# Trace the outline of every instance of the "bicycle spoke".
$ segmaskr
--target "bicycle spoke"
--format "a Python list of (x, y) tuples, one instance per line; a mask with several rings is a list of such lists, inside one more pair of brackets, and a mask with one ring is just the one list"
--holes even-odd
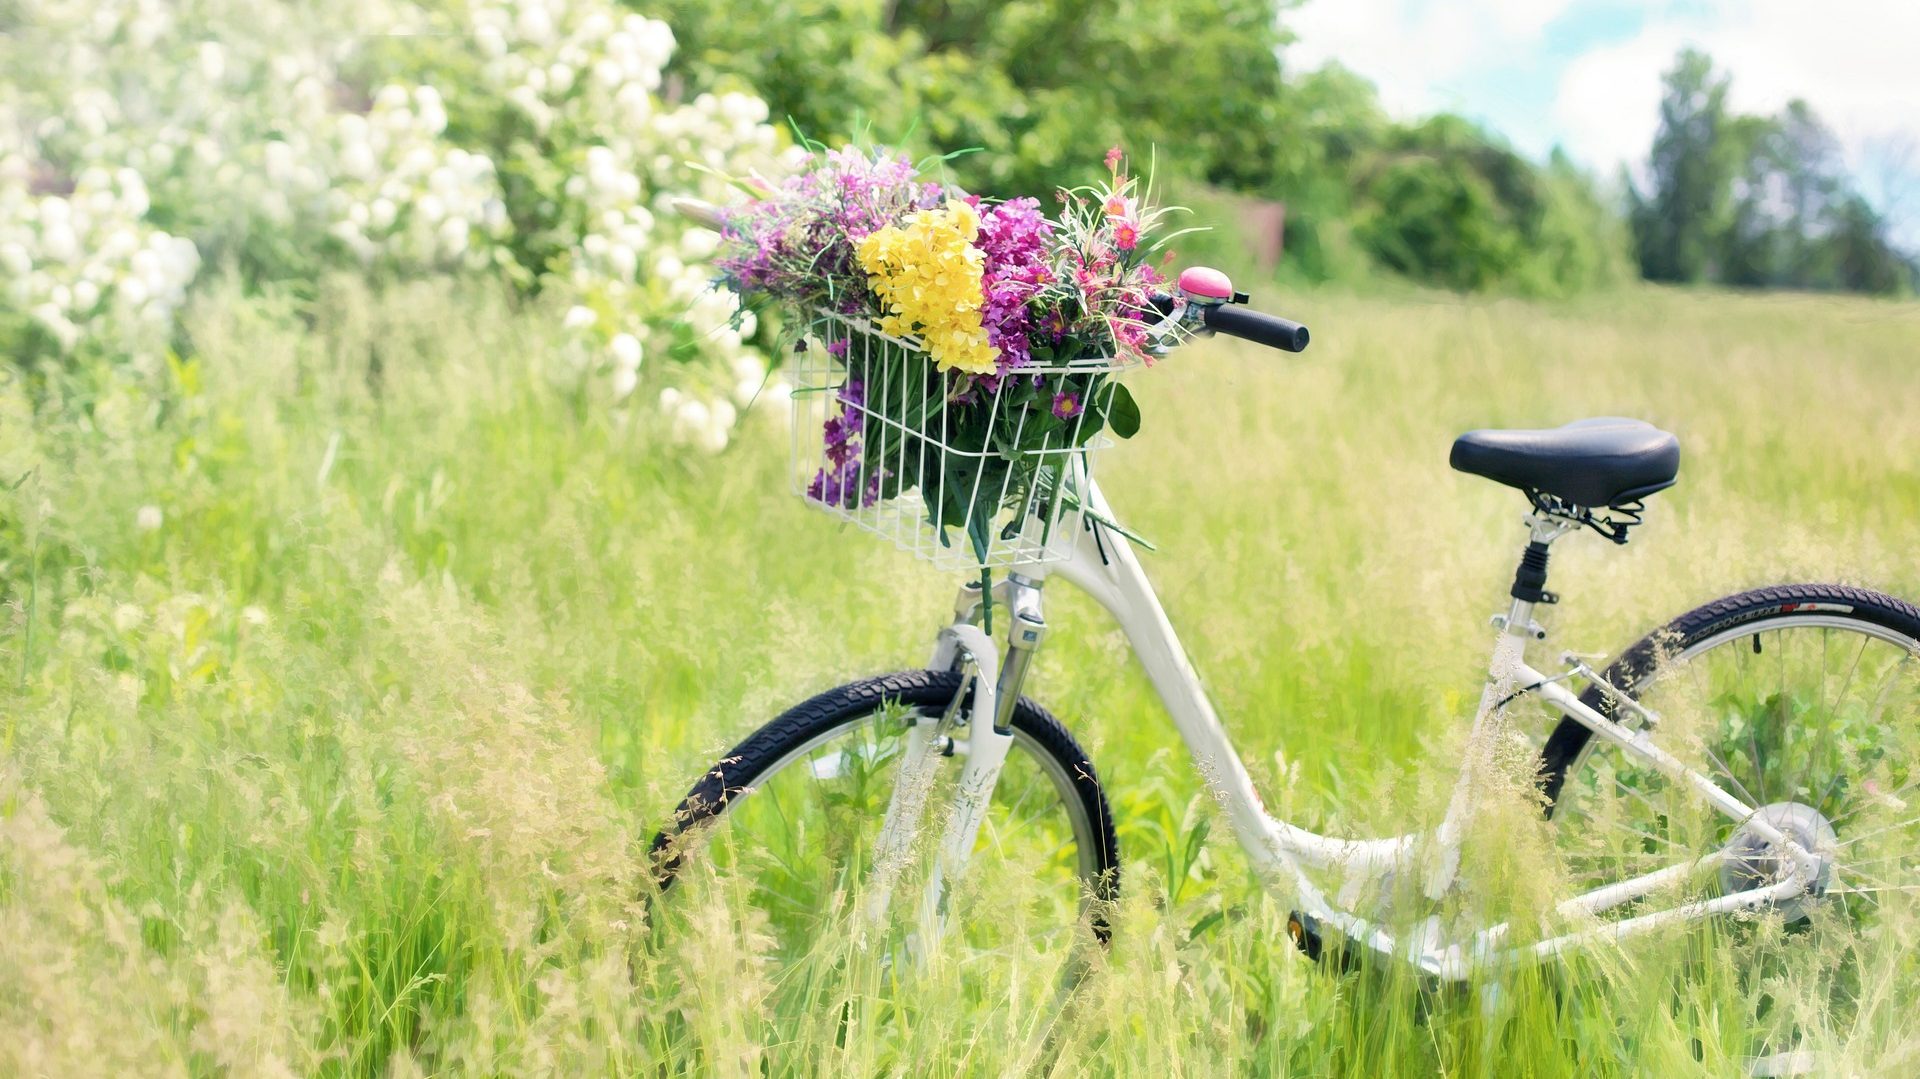
[[(1820, 755), (1809, 755), (1794, 789), (1798, 790), (1807, 783), (1817, 760), (1831, 747), (1837, 718), (1836, 713), (1839, 702), (1844, 701), (1859, 663), (1871, 639), (1863, 636), (1858, 650), (1831, 708), (1827, 704), (1825, 693), (1829, 628), (1822, 626), (1822, 655), (1819, 706), (1815, 715), (1820, 725), (1822, 738)], [(1840, 779), (1840, 771), (1836, 770), (1834, 780)], [(1821, 801), (1827, 796), (1823, 793)]]
[(1734, 787), (1736, 792), (1746, 804), (1753, 806), (1761, 803), (1737, 777), (1732, 770), (1710, 746), (1703, 746), (1704, 752), (1723, 777)]

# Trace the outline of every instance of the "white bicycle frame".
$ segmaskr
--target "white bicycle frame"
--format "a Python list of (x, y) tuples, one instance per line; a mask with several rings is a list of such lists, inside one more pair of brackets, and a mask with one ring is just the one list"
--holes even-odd
[[(1061, 578), (1089, 594), (1117, 620), (1257, 873), (1272, 887), (1290, 889), (1307, 915), (1344, 938), (1405, 960), (1442, 979), (1462, 980), (1479, 968), (1545, 959), (1590, 943), (1626, 939), (1667, 925), (1790, 900), (1818, 879), (1821, 859), (1737, 797), (1657, 745), (1649, 735), (1655, 717), (1617, 693), (1620, 709), (1648, 722), (1633, 727), (1585, 705), (1564, 683), (1570, 675), (1599, 678), (1581, 665), (1551, 677), (1526, 663), (1526, 642), (1543, 634), (1533, 622), (1533, 603), (1515, 598), (1501, 626), (1463, 764), (1441, 823), (1434, 831), (1379, 839), (1339, 839), (1317, 834), (1269, 815), (1128, 541), (1099, 521), (1113, 518), (1096, 485), (1087, 481), (1087, 528), (1069, 539), (1071, 555), (1061, 561), (1016, 567), (994, 591), (1009, 615), (1005, 658), (976, 622), (983, 599), (976, 584), (962, 590), (954, 624), (940, 632), (929, 666), (946, 670), (965, 660), (975, 665), (973, 708), (959, 749), (966, 757), (921, 915), (937, 920), (948, 882), (964, 871), (1012, 737), (1007, 725), (1030, 659), (1046, 632), (1040, 609), (1041, 588), (1048, 579)], [(1519, 947), (1507, 947), (1508, 925), (1494, 925), (1463, 940), (1443, 940), (1436, 917), (1402, 939), (1351, 912), (1322, 892), (1307, 871), (1331, 868), (1362, 876), (1417, 871), (1426, 896), (1437, 900), (1453, 886), (1483, 770), (1490, 766), (1501, 708), (1526, 694), (1542, 698), (1604, 739), (1689, 789), (1784, 857), (1786, 873), (1769, 885), (1620, 919)], [(911, 728), (895, 794), (882, 830), (880, 872), (898, 860), (926, 809), (924, 773), (932, 763), (929, 723)], [(1583, 893), (1559, 905), (1562, 916), (1598, 915), (1719, 865), (1722, 851)], [(1529, 518), (1532, 539), (1547, 545), (1578, 525), (1538, 512)]]

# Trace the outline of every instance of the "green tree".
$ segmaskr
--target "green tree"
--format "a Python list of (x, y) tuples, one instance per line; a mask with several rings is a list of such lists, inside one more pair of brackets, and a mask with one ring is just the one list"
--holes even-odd
[(1536, 228), (1542, 209), (1541, 195), (1531, 167), (1461, 117), (1441, 115), (1416, 126), (1396, 129), (1383, 151), (1357, 177), (1364, 202), (1355, 230), (1364, 244), (1386, 266), (1417, 279), (1460, 289), (1484, 288), (1506, 277), (1521, 258), (1525, 237)]
[[(898, 0), (884, 5), (856, 0), (724, 0), (668, 0), (665, 15), (682, 39), (684, 71), (702, 86), (742, 79), (810, 136), (829, 141), (866, 136), (923, 150), (981, 149), (952, 165), (956, 180), (984, 194), (1017, 194), (1084, 181), (1107, 147), (1119, 143), (1142, 155), (1157, 147), (1169, 172), (1240, 190), (1271, 183), (1275, 175), (1274, 131), (1280, 124), (1281, 75), (1276, 51), (1284, 41), (1273, 0), (1137, 0), (1093, 6), (1076, 0)], [(1231, 79), (1186, 79), (1196, 56)]]
[(1726, 102), (1728, 79), (1715, 73), (1710, 57), (1696, 50), (1685, 50), (1665, 77), (1659, 125), (1648, 164), (1649, 191), (1643, 194), (1629, 181), (1630, 221), (1642, 276), (1659, 281), (1700, 281), (1716, 276), (1718, 241), (1726, 227), (1732, 181), (1738, 165), (1738, 149), (1730, 134)]
[(1732, 181), (1729, 216), (1719, 244), (1718, 281), (1752, 287), (1836, 287), (1826, 242), (1832, 211), (1847, 190), (1836, 140), (1804, 102), (1794, 100), (1780, 115), (1771, 117), (1742, 116), (1730, 118), (1728, 133), (1741, 164)]
[(1862, 196), (1850, 193), (1834, 209), (1828, 247), (1831, 254), (1836, 286), (1847, 290), (1875, 293), (1908, 292), (1920, 287), (1920, 263), (1898, 251), (1889, 241), (1887, 222)]
[(1736, 116), (1726, 109), (1727, 78), (1714, 73), (1709, 57), (1689, 49), (1668, 75), (1661, 125), (1649, 160), (1647, 193), (1632, 189), (1630, 221), (1643, 275), (1653, 280), (1712, 281), (1744, 287), (1830, 289), (1876, 292), (1902, 291), (1914, 285), (1913, 261), (1895, 247), (1887, 221), (1855, 190), (1835, 136), (1804, 101), (1795, 100), (1774, 116)]

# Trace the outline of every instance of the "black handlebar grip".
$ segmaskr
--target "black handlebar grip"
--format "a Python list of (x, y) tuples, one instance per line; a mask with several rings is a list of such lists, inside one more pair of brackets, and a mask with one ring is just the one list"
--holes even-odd
[(1285, 351), (1296, 353), (1302, 352), (1309, 344), (1310, 336), (1307, 327), (1297, 322), (1228, 305), (1207, 307), (1203, 316), (1205, 324), (1211, 331), (1232, 336)]

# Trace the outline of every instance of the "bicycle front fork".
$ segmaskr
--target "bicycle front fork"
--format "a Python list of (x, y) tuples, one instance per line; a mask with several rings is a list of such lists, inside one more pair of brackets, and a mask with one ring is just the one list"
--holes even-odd
[[(920, 921), (924, 932), (939, 934), (944, 922), (947, 894), (964, 872), (988, 810), (999, 773), (1013, 742), (1013, 718), (1023, 682), (1046, 631), (1041, 611), (1041, 582), (1010, 573), (993, 591), (992, 601), (1007, 611), (1008, 636), (1004, 655), (995, 655), (997, 646), (981, 629), (987, 598), (978, 584), (964, 585), (956, 601), (954, 623), (940, 632), (930, 664), (933, 669), (974, 670), (973, 711), (962, 713), (958, 697), (936, 728), (922, 719), (908, 733), (908, 743), (881, 835), (877, 862), (882, 879), (889, 878), (919, 829), (933, 762), (940, 756), (965, 755), (942, 837), (939, 857), (922, 898)], [(883, 915), (887, 889), (884, 885), (870, 894), (869, 917)], [(963, 724), (966, 729), (963, 741), (954, 731)]]
[[(1044, 640), (1047, 630), (1042, 611), (1042, 580), (1028, 578), (1018, 573), (1008, 573), (993, 589), (992, 601), (1008, 614), (1007, 645), (999, 666), (993, 728), (998, 733), (1010, 733), (1012, 715), (1034, 655)], [(955, 624), (978, 625), (982, 624), (986, 598), (979, 583), (970, 581), (961, 588), (955, 603)], [(943, 657), (936, 651), (936, 660), (945, 659), (942, 665), (952, 669), (960, 660), (959, 656)]]

